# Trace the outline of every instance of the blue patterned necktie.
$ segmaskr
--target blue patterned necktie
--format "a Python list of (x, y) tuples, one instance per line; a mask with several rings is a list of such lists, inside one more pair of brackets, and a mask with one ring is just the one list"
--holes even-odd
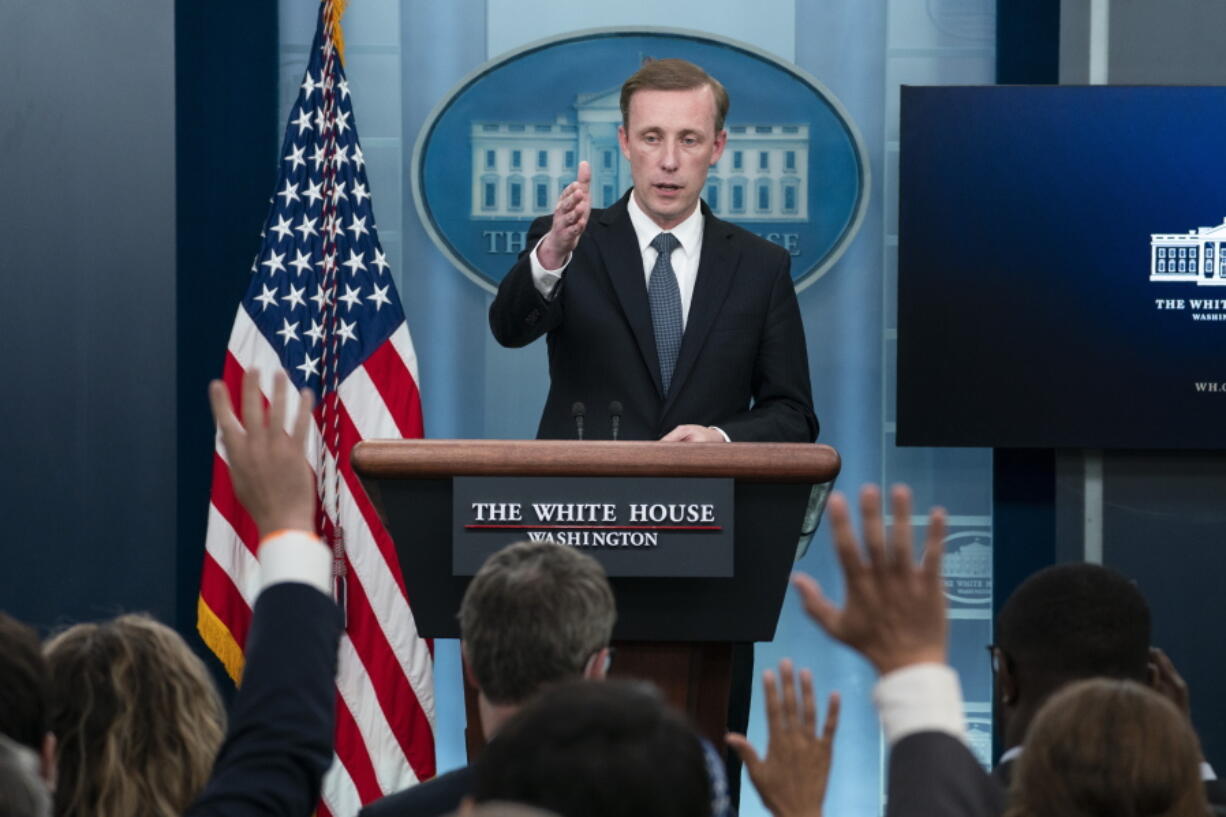
[(677, 238), (670, 233), (662, 232), (652, 240), (651, 246), (659, 252), (648, 282), (648, 295), (664, 394), (668, 395), (683, 333), (682, 307), (678, 283), (671, 262), (671, 254), (680, 244)]

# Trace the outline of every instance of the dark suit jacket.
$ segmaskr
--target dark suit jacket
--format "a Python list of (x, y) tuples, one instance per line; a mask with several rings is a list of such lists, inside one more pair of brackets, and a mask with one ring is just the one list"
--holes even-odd
[(609, 438), (608, 404), (616, 400), (624, 405), (619, 434), (622, 439), (657, 439), (679, 424), (719, 425), (734, 441), (813, 441), (819, 428), (813, 412), (804, 335), (786, 250), (714, 217), (703, 203), (704, 231), (699, 267), (685, 331), (668, 396), (663, 394), (641, 255), (627, 208), (629, 192), (611, 208), (594, 212), (552, 299), (542, 298), (533, 283), (529, 253), (551, 226), (550, 216), (536, 219), (527, 235), (526, 249), (502, 283), (489, 312), (493, 334), (503, 346), (519, 347), (547, 333), (551, 386), (538, 431), (538, 438), (575, 438), (572, 404), (583, 401), (587, 409), (585, 438)]
[(246, 649), (247, 658), (241, 686), (235, 700), (228, 735), (220, 751), (212, 775), (202, 794), (185, 813), (186, 817), (308, 817), (318, 801), (322, 778), (332, 760), (335, 695), (334, 685), (341, 620), (335, 602), (315, 588), (299, 583), (280, 583), (263, 590), (256, 603)]
[(921, 732), (906, 736), (892, 747), (889, 758), (887, 790), (886, 817), (994, 817), (1003, 813), (1005, 801), (1003, 788), (982, 767), (962, 741), (944, 732)]
[(475, 781), (475, 767), (467, 765), (371, 803), (359, 812), (359, 817), (439, 817), (450, 814), (458, 810), (461, 800), (471, 792)]

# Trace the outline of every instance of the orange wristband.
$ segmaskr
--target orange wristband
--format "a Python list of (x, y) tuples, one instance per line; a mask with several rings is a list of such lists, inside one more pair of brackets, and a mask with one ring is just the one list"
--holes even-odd
[(322, 541), (318, 535), (312, 531), (303, 530), (288, 528), (283, 528), (271, 532), (261, 538), (257, 544), (261, 546), (270, 539), (286, 534), (297, 534), (309, 537), (315, 541), (322, 543)]

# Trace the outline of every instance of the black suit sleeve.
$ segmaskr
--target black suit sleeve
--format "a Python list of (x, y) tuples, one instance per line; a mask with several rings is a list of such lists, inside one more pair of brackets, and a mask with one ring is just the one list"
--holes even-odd
[(475, 767), (466, 766), (373, 802), (360, 811), (358, 817), (440, 817), (457, 812), (463, 798), (471, 793), (475, 782)]
[(777, 256), (781, 259), (772, 278), (769, 306), (759, 342), (752, 384), (753, 404), (750, 409), (717, 424), (733, 441), (770, 442), (813, 442), (817, 437), (819, 426), (813, 409), (804, 329), (790, 271), (790, 257), (781, 249)]
[(205, 790), (185, 814), (192, 817), (309, 817), (318, 802), (322, 777), (331, 763), (335, 700), (334, 681), (341, 628), (340, 613), (332, 599), (307, 584), (285, 582), (273, 585), (261, 592), (254, 609), (242, 684), (235, 701), (230, 729)]
[(538, 242), (550, 229), (552, 217), (540, 217), (533, 222), (527, 236), (524, 250), (513, 267), (501, 283), (489, 313), (490, 326), (496, 340), (503, 346), (515, 348), (525, 346), (560, 324), (562, 319), (562, 299), (558, 296), (564, 283), (560, 282), (549, 300), (544, 298), (536, 288), (533, 278), (530, 254)]
[(906, 736), (895, 745), (890, 751), (887, 790), (886, 817), (996, 817), (1004, 812), (1004, 793), (997, 782), (982, 768), (966, 746), (956, 738), (943, 732), (922, 732)]

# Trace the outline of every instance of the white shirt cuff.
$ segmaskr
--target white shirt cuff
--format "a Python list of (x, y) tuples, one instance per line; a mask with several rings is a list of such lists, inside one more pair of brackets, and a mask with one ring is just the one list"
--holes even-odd
[(732, 442), (729, 436), (723, 429), (716, 426), (710, 426), (711, 429), (717, 431), (723, 438), (725, 442)]
[(332, 555), (329, 549), (314, 535), (299, 531), (284, 531), (268, 538), (259, 546), (258, 557), (260, 565), (261, 590), (281, 582), (299, 582), (315, 587), (330, 597), (332, 593)]
[(561, 267), (555, 270), (547, 270), (541, 263), (537, 252), (541, 242), (545, 239), (542, 237), (533, 248), (529, 255), (534, 285), (537, 290), (545, 299), (550, 300), (555, 289), (571, 259), (571, 255), (568, 254)]
[(1201, 781), (1214, 781), (1218, 779), (1214, 770), (1208, 762), (1202, 761), (1200, 764)]
[(945, 732), (965, 742), (965, 723), (961, 690), (957, 673), (946, 664), (925, 663), (905, 667), (882, 676), (874, 687), (873, 696), (888, 746), (892, 746), (904, 737), (917, 732), (934, 731)]

